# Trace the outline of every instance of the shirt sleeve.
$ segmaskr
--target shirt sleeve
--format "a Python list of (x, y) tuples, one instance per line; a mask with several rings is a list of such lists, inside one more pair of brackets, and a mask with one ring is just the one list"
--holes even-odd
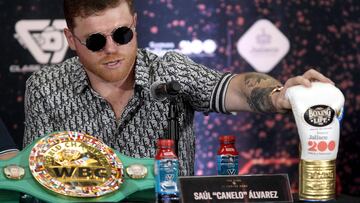
[(230, 73), (226, 73), (211, 69), (201, 64), (195, 62), (185, 55), (175, 52), (169, 52), (163, 56), (162, 68), (157, 72), (160, 76), (163, 71), (163, 78), (167, 81), (174, 79), (178, 81), (182, 86), (182, 91), (183, 95), (195, 111), (210, 112), (229, 113), (225, 107), (225, 95), (231, 78), (236, 75)]
[(0, 143), (0, 155), (3, 154), (13, 151), (18, 151), (18, 148), (14, 142), (11, 136), (3, 122), (0, 117), (0, 138), (1, 142)]
[(38, 137), (45, 134), (47, 132), (53, 131), (53, 127), (51, 123), (49, 117), (50, 119), (49, 113), (51, 108), (49, 106), (44, 95), (45, 88), (41, 88), (42, 86), (42, 78), (37, 75), (38, 74), (34, 74), (26, 81), (26, 86), (24, 103), (25, 115), (25, 129), (23, 143), (23, 147), (24, 147), (30, 144)]
[(226, 94), (230, 81), (235, 75), (236, 74), (225, 73), (217, 83), (212, 93), (210, 103), (210, 108), (215, 111), (218, 112), (226, 114), (231, 113), (227, 111), (225, 107), (225, 100)]

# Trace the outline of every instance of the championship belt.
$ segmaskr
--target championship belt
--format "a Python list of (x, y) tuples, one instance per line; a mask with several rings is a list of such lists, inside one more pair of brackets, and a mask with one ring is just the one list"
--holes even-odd
[[(124, 155), (110, 148), (102, 142), (95, 138), (89, 135), (77, 132), (69, 131), (62, 131), (49, 134), (35, 141), (23, 150), (14, 158), (0, 162), (0, 168), (4, 171), (0, 173), (0, 189), (22, 192), (28, 194), (45, 201), (54, 202), (117, 202), (124, 199), (148, 201), (154, 200), (154, 185), (155, 181), (153, 171), (154, 159), (148, 158), (132, 158)], [(14, 194), (13, 191), (7, 194)]]

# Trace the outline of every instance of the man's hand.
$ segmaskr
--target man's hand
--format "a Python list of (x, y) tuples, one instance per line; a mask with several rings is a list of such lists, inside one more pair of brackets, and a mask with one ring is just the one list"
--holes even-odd
[(17, 155), (18, 153), (18, 152), (16, 149), (15, 151), (11, 151), (6, 153), (0, 154), (0, 160), (6, 160), (11, 158)]
[(279, 92), (272, 94), (271, 97), (273, 103), (278, 112), (284, 112), (290, 109), (291, 109), (291, 105), (289, 101), (285, 96), (285, 95), (287, 88), (298, 85), (302, 85), (306, 87), (310, 87), (311, 86), (311, 82), (316, 81), (327, 83), (330, 83), (334, 85), (334, 82), (329, 79), (319, 72), (313, 69), (309, 69), (311, 70), (306, 71), (303, 75), (290, 78), (286, 82), (283, 89)]

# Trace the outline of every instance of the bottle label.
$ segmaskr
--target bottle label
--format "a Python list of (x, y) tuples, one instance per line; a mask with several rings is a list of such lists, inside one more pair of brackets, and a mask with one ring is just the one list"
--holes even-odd
[(218, 155), (217, 158), (218, 174), (221, 175), (237, 175), (238, 173), (238, 155)]
[(157, 194), (162, 195), (170, 195), (172, 194), (178, 196), (179, 194), (178, 188), (177, 185), (179, 163), (177, 159), (163, 159), (159, 160), (155, 160), (155, 168), (156, 184), (155, 189)]

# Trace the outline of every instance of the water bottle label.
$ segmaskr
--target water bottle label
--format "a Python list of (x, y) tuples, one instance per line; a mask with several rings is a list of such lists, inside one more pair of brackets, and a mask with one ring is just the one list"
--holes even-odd
[(221, 175), (237, 175), (238, 173), (238, 159), (239, 159), (237, 155), (218, 155), (217, 158), (218, 174)]
[(156, 160), (155, 163), (155, 168), (156, 184), (155, 189), (157, 193), (162, 195), (167, 194), (173, 194), (178, 195), (179, 191), (178, 190), (177, 184), (178, 174), (179, 163), (177, 159), (162, 159), (160, 160)]

